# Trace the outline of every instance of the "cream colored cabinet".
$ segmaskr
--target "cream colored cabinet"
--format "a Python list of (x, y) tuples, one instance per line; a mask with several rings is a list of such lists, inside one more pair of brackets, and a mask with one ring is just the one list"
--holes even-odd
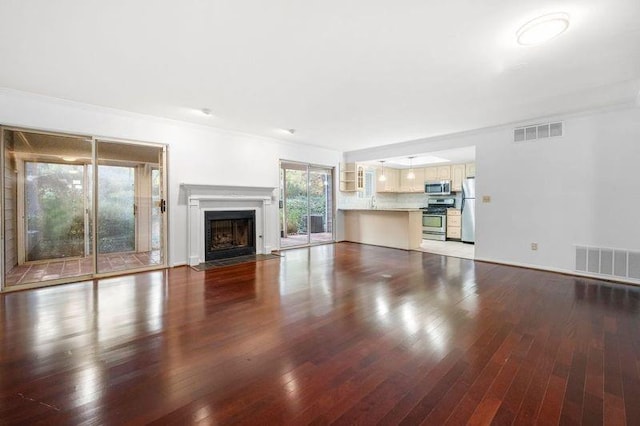
[(451, 239), (460, 239), (461, 237), (461, 228), (459, 227), (449, 227), (448, 225), (446, 233), (446, 238)]
[(465, 175), (467, 178), (470, 177), (475, 177), (476, 175), (476, 167), (475, 163), (467, 163), (465, 166)]
[(461, 239), (461, 210), (449, 208), (451, 209), (447, 209), (447, 220), (446, 239)]
[(424, 169), (424, 175), (425, 181), (437, 181), (438, 179), (438, 167), (427, 167), (425, 168)]
[(438, 166), (437, 169), (438, 175), (438, 179), (436, 180), (451, 180), (451, 166), (447, 165), (448, 166)]
[(408, 175), (411, 169), (405, 169), (399, 170), (400, 176), (400, 181), (399, 192), (408, 193), (419, 193), (424, 192), (424, 169), (420, 168), (413, 169), (414, 175), (414, 179), (409, 179)]
[(381, 182), (380, 178), (383, 172), (382, 168), (378, 168), (376, 173), (377, 177), (376, 188), (376, 192), (398, 192), (400, 187), (400, 174), (398, 169), (394, 169), (386, 167), (384, 167), (384, 172), (385, 180)]
[(425, 180), (432, 181), (451, 180), (451, 166), (447, 165), (448, 166), (441, 166), (427, 167), (424, 169), (425, 175)]
[(345, 192), (356, 192), (356, 163), (340, 163), (340, 179), (339, 181), (340, 191)]
[(356, 172), (355, 176), (356, 182), (356, 191), (364, 191), (365, 189), (365, 173), (364, 166), (360, 165), (356, 165)]
[(466, 176), (466, 169), (465, 164), (456, 164), (451, 166), (451, 191), (458, 192), (462, 191), (462, 183)]

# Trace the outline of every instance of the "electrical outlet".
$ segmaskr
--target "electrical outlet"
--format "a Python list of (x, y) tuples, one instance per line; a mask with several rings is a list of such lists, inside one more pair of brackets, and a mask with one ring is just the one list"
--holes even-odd
[(482, 196), (482, 202), (485, 203), (490, 203), (491, 201), (491, 196), (487, 195), (483, 195), (485, 196)]
[(532, 244), (531, 242), (531, 250), (536, 251), (538, 250), (538, 243), (533, 242)]

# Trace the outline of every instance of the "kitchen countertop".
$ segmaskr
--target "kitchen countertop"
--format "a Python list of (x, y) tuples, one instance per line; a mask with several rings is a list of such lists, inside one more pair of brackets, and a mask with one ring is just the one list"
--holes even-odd
[(418, 248), (422, 240), (422, 211), (417, 208), (378, 208), (374, 209), (360, 208), (339, 209), (339, 213), (343, 219), (344, 229), (344, 240), (355, 242), (409, 250)]
[(347, 211), (382, 211), (399, 212), (403, 212), (422, 211), (421, 209), (417, 208), (338, 208), (338, 210)]

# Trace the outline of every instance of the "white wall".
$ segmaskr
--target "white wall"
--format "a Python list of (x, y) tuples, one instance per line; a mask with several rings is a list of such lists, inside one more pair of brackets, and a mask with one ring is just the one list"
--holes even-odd
[[(169, 176), (169, 264), (173, 265), (185, 263), (187, 259), (186, 205), (179, 198), (179, 183), (279, 187), (279, 159), (286, 159), (336, 167), (342, 156), (339, 152), (261, 137), (226, 131), (214, 128), (158, 118), (13, 91), (0, 89), (0, 124), (13, 126), (94, 136), (162, 143), (168, 144)], [(278, 229), (277, 217), (273, 217), (273, 229)]]
[[(640, 107), (627, 107), (609, 111), (562, 117), (550, 117), (548, 121), (565, 120), (565, 133), (563, 137), (524, 143), (511, 143), (514, 125), (457, 135), (409, 142), (381, 148), (345, 153), (347, 161), (360, 161), (475, 145), (476, 149), (477, 188), (478, 196), (491, 195), (491, 203), (485, 204), (477, 202), (476, 258), (480, 259), (534, 266), (553, 270), (574, 271), (574, 245), (587, 245), (640, 251), (640, 117)], [(532, 242), (538, 242), (539, 250), (534, 252), (529, 247)]]

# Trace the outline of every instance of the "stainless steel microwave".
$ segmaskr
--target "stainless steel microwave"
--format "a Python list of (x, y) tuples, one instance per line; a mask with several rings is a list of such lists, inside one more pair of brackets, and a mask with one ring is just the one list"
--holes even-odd
[(451, 195), (451, 181), (425, 181), (425, 193), (429, 195)]

